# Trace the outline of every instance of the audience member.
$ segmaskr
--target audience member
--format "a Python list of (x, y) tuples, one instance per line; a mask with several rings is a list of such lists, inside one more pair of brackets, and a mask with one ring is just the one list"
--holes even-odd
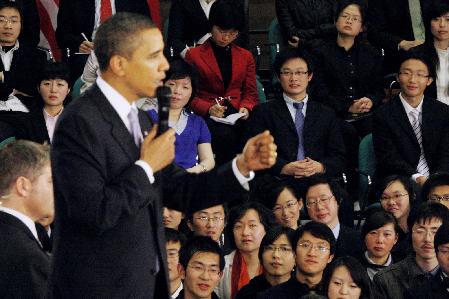
[[(239, 152), (242, 146), (242, 132), (251, 111), (258, 101), (255, 65), (251, 52), (234, 44), (236, 38), (243, 25), (243, 14), (237, 7), (224, 0), (218, 0), (212, 6), (210, 12), (210, 22), (212, 26), (211, 32), (212, 36), (203, 44), (188, 51), (186, 61), (197, 69), (199, 73), (198, 91), (191, 103), (191, 109), (196, 113), (206, 118), (207, 123), (212, 135), (212, 148), (216, 158), (217, 165), (221, 165)], [(225, 117), (238, 112), (244, 115), (233, 125), (218, 122)], [(216, 116), (217, 122), (211, 118)]]
[(291, 278), (292, 271), (295, 266), (295, 253), (293, 248), (295, 244), (295, 231), (287, 227), (275, 226), (268, 231), (262, 240), (259, 250), (259, 260), (262, 262), (264, 269), (263, 273), (255, 277), (237, 293), (236, 299), (254, 299), (260, 293), (273, 286), (278, 285), (287, 281)]
[(197, 236), (188, 240), (182, 247), (180, 251), (180, 262), (183, 268), (184, 288), (176, 298), (179, 299), (218, 299), (217, 295), (214, 293), (214, 289), (220, 280), (224, 266), (224, 261), (223, 254), (217, 243), (212, 241), (210, 238), (202, 236)]
[(357, 258), (362, 254), (362, 245), (359, 232), (340, 223), (339, 216), (339, 208), (342, 204), (344, 197), (343, 190), (338, 184), (338, 183), (324, 176), (314, 176), (309, 179), (307, 186), (307, 190), (305, 198), (305, 204), (307, 208), (307, 212), (312, 220), (326, 225), (331, 229), (336, 241), (335, 257), (350, 255)]
[(240, 289), (244, 286), (248, 284), (251, 279), (263, 273), (263, 264), (259, 259), (258, 254), (261, 242), (266, 233), (275, 224), (272, 212), (257, 202), (248, 202), (242, 205), (234, 207), (229, 214), (227, 228), (228, 233), (234, 237), (231, 240), (234, 251), (225, 256), (225, 266), (221, 280), (216, 289), (217, 296), (222, 299), (234, 299)]
[(373, 298), (371, 290), (371, 282), (363, 266), (353, 257), (347, 256), (345, 257), (341, 257), (333, 261), (326, 270), (323, 278), (323, 282), (325, 289), (325, 293), (329, 299), (339, 299), (343, 298), (358, 299), (369, 299)]
[(449, 208), (449, 173), (445, 172), (441, 172), (430, 175), (429, 178), (423, 186), (421, 192), (423, 202), (427, 200), (438, 202)]
[(424, 43), (426, 36), (425, 22), (428, 12), (434, 1), (416, 0), (401, 0), (395, 1), (383, 0), (369, 1), (368, 22), (371, 27), (368, 31), (368, 38), (372, 45), (384, 51), (384, 73), (388, 74), (397, 72), (401, 58), (406, 52), (415, 47)]
[(176, 200), (168, 200), (164, 198), (163, 203), (164, 204), (163, 209), (163, 221), (162, 219), (163, 225), (167, 228), (171, 228), (177, 230), (179, 230), (182, 221), (185, 217), (185, 211), (183, 203)]
[(301, 0), (297, 1), (293, 0), (275, 0), (276, 10), (276, 15), (280, 25), (284, 40), (290, 45), (294, 47), (304, 44), (314, 46), (317, 39), (330, 38), (335, 34), (335, 25), (337, 1), (333, 0)]
[(35, 222), (40, 219), (54, 214), (53, 190), (52, 185), (52, 176), (50, 164), (49, 147), (28, 141), (16, 141), (9, 144), (0, 151), (0, 232), (2, 243), (0, 247), (0, 293), (3, 298), (44, 298), (46, 294), (46, 288), (50, 265), (50, 259), (39, 242)]
[(251, 136), (268, 129), (273, 135), (277, 144), (278, 156), (275, 164), (270, 171), (274, 176), (279, 174), (301, 178), (308, 177), (318, 173), (325, 173), (331, 176), (339, 176), (345, 167), (345, 152), (339, 125), (334, 112), (313, 100), (307, 93), (307, 87), (313, 76), (313, 68), (309, 56), (301, 49), (289, 49), (278, 53), (274, 63), (274, 69), (279, 79), (283, 94), (272, 101), (256, 106), (249, 122), (247, 136)]
[[(172, 97), (170, 102), (169, 117), (169, 126), (173, 128), (176, 132), (175, 151), (175, 163), (189, 172), (198, 173), (209, 171), (215, 166), (215, 161), (211, 146), (211, 138), (209, 130), (204, 120), (191, 112), (186, 108), (195, 95), (197, 88), (197, 76), (192, 67), (180, 59), (170, 63), (170, 68), (166, 75), (165, 85), (170, 87), (172, 91)], [(157, 110), (148, 110), (150, 117), (156, 122), (158, 122)]]
[(376, 111), (373, 123), (373, 138), (376, 161), (376, 170), (379, 177), (394, 174), (404, 175), (413, 178), (419, 185), (423, 185), (430, 174), (439, 171), (449, 170), (449, 121), (449, 107), (434, 99), (424, 96), (424, 92), (427, 86), (431, 84), (435, 75), (433, 64), (429, 63), (427, 57), (419, 55), (409, 54), (401, 63), (397, 79), (400, 85), (401, 93)]
[(425, 44), (415, 48), (413, 50), (417, 52), (421, 52), (432, 60), (436, 68), (436, 75), (434, 80), (430, 86), (425, 90), (425, 94), (430, 97), (434, 98), (446, 104), (449, 104), (449, 78), (448, 74), (449, 68), (449, 17), (449, 3), (445, 2), (445, 3), (437, 1), (434, 6), (431, 7), (429, 15), (430, 30), (430, 34), (427, 36)]
[(411, 232), (411, 236), (414, 253), (409, 255), (403, 260), (386, 269), (379, 271), (374, 277), (373, 282), (375, 298), (396, 299), (410, 298), (411, 294), (410, 289), (419, 281), (425, 285), (429, 283), (429, 277), (437, 275), (439, 269), (434, 247), (434, 237), (439, 227), (444, 223), (449, 221), (449, 210), (439, 204), (427, 202), (413, 208), (407, 221)]
[[(44, 52), (40, 51), (33, 47), (24, 43), (19, 43), (19, 38), (22, 31), (22, 23), (27, 21), (23, 19), (23, 15), (20, 3), (7, 0), (2, 0), (0, 3), (0, 54), (1, 58), (0, 71), (0, 101), (6, 101), (11, 94), (18, 96), (32, 96), (36, 95), (37, 76), (38, 76), (45, 58)], [(14, 110), (14, 105), (8, 108), (7, 110)]]
[(400, 229), (397, 220), (391, 213), (381, 210), (373, 210), (366, 218), (361, 230), (361, 236), (365, 246), (366, 250), (360, 258), (360, 260), (365, 267), (370, 279), (372, 280), (375, 274), (381, 270), (389, 267), (400, 260), (392, 255), (392, 250), (398, 239), (398, 233)]
[(379, 189), (377, 198), (379, 198), (382, 208), (393, 215), (397, 220), (399, 226), (398, 235), (398, 241), (392, 252), (397, 260), (401, 260), (407, 256), (411, 251), (409, 236), (409, 228), (407, 224), (407, 221), (410, 211), (414, 204), (415, 200), (415, 194), (411, 180), (402, 176), (392, 175), (394, 176), (389, 176), (379, 182)]
[(335, 251), (335, 243), (336, 241), (332, 232), (326, 225), (312, 221), (299, 228), (296, 232), (295, 242), (296, 262), (296, 271), (294, 276), (286, 282), (272, 287), (261, 293), (256, 297), (259, 299), (269, 299), (273, 298), (292, 299), (300, 298), (312, 291), (322, 295), (324, 294), (324, 286), (322, 282), (323, 273), (326, 267), (333, 259)]
[(169, 275), (170, 291), (170, 295), (172, 299), (176, 299), (183, 288), (182, 278), (181, 277), (183, 272), (179, 262), (179, 252), (185, 241), (184, 235), (176, 230), (166, 227), (165, 230), (166, 247), (167, 259), (167, 264)]

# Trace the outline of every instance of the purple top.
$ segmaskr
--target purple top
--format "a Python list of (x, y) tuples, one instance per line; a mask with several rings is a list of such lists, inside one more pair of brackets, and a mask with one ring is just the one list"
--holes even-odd
[[(211, 143), (211, 134), (203, 118), (192, 113), (186, 112), (184, 109), (181, 115), (179, 123), (182, 125), (182, 119), (184, 116), (187, 120), (184, 128), (174, 128), (176, 132), (175, 151), (175, 163), (179, 166), (185, 169), (195, 166), (197, 162), (198, 148), (198, 144), (207, 143)], [(158, 122), (157, 110), (149, 110), (146, 111), (154, 122)]]

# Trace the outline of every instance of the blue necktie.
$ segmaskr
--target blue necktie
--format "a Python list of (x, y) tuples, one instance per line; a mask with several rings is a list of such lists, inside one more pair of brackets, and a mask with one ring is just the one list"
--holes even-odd
[(298, 143), (297, 160), (303, 160), (305, 157), (304, 151), (303, 134), (304, 120), (304, 116), (302, 112), (302, 109), (304, 105), (303, 101), (299, 103), (294, 103), (293, 105), (296, 110), (295, 119), (295, 125), (298, 137)]

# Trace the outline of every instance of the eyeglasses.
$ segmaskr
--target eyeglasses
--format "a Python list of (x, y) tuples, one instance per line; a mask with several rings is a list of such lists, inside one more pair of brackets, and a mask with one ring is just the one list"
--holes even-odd
[(307, 199), (306, 201), (306, 205), (308, 208), (312, 208), (317, 206), (319, 204), (324, 205), (328, 205), (330, 201), (330, 199), (334, 197), (334, 195), (326, 197), (323, 197), (325, 196), (319, 198), (313, 199)]
[(449, 201), (449, 194), (445, 194), (441, 196), (433, 194), (428, 196), (429, 200), (431, 200), (439, 202), (445, 201)]
[(301, 249), (301, 250), (308, 251), (314, 249), (314, 248), (318, 249), (319, 252), (323, 254), (331, 250), (324, 244), (313, 244), (312, 242), (308, 241), (304, 241), (299, 243), (298, 243), (297, 247)]
[(269, 251), (271, 253), (275, 253), (273, 252), (277, 251), (282, 254), (286, 254), (290, 252), (292, 252), (292, 248), (289, 246), (280, 246), (268, 245), (264, 247), (264, 251)]
[(218, 277), (221, 273), (221, 272), (218, 267), (208, 267), (202, 264), (198, 263), (193, 263), (195, 264), (188, 264), (188, 268), (192, 269), (195, 272), (199, 274), (207, 273), (212, 277)]
[(444, 255), (449, 255), (449, 248), (445, 247), (438, 247), (438, 252), (439, 252)]
[(360, 23), (362, 22), (362, 18), (361, 16), (346, 14), (346, 13), (344, 14), (340, 14), (339, 17), (344, 19), (347, 20), (355, 22)]
[(168, 249), (167, 252), (167, 257), (173, 259), (171, 258), (175, 258), (179, 256), (179, 250), (175, 249)]
[(206, 222), (207, 224), (210, 220), (213, 223), (218, 224), (224, 222), (224, 218), (222, 217), (215, 217), (199, 216), (201, 217), (196, 217), (195, 219), (205, 224)]
[(381, 202), (386, 202), (390, 200), (392, 200), (396, 202), (400, 201), (402, 197), (409, 195), (408, 193), (405, 193), (401, 194), (395, 194), (391, 196), (382, 195), (380, 199)]
[(216, 30), (223, 36), (230, 37), (232, 38), (237, 36), (239, 32), (235, 30), (233, 31), (226, 31), (219, 29)]
[(431, 229), (429, 230), (422, 228), (418, 228), (411, 231), (413, 232), (413, 233), (421, 237), (423, 237), (429, 235), (433, 238), (437, 232), (438, 230), (438, 228)]
[(299, 203), (296, 201), (292, 201), (294, 200), (287, 202), (287, 204), (283, 206), (284, 205), (276, 205), (273, 209), (273, 213), (280, 214), (284, 209), (289, 210), (294, 210), (295, 206)]
[(281, 72), (280, 70), (280, 74), (286, 77), (292, 77), (294, 75), (298, 77), (305, 77), (310, 72), (306, 71), (296, 71), (286, 70), (282, 70)]
[(430, 21), (435, 22), (441, 23), (439, 22), (445, 21), (445, 23), (449, 23), (449, 14), (444, 15), (439, 17), (434, 18)]
[(20, 23), (20, 19), (17, 17), (5, 18), (7, 17), (0, 17), (0, 25), (7, 25), (5, 24), (10, 23), (12, 25), (18, 25)]
[(405, 71), (401, 71), (399, 72), (399, 76), (402, 76), (408, 79), (412, 78), (412, 76), (416, 76), (419, 79), (426, 79), (430, 77), (428, 74), (420, 73), (416, 73), (406, 70)]

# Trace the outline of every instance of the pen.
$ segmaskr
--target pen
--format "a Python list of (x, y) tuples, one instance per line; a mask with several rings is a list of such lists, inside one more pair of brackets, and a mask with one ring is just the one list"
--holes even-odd
[(215, 98), (215, 100), (217, 104), (217, 105), (221, 107), (221, 106), (218, 100)]
[(85, 41), (90, 42), (84, 33), (82, 32), (81, 34)]

